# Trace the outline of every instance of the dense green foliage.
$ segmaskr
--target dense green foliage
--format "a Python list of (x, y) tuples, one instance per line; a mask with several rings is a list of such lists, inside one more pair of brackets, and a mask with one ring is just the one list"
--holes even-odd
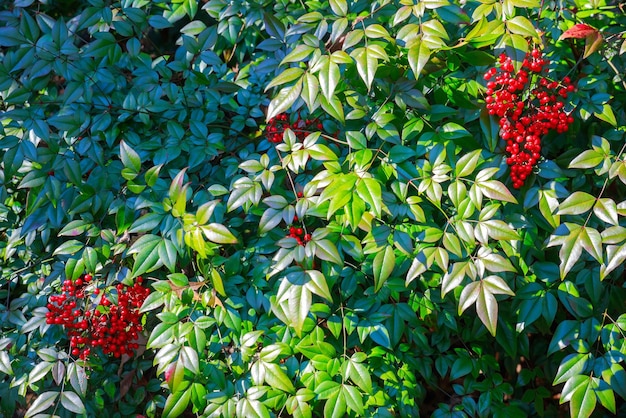
[[(603, 0), (464, 0), (338, 0), (318, 1), (136, 0), (75, 2), (18, 0), (0, 10), (0, 255), (0, 416), (213, 416), (262, 417), (361, 416), (506, 417), (557, 416), (569, 408), (572, 418), (626, 413), (626, 283), (623, 263), (626, 258), (626, 18), (622, 7)], [(517, 70), (530, 48), (540, 49), (548, 62), (546, 78), (558, 82), (568, 75), (577, 88), (567, 96), (565, 111), (575, 119), (568, 132), (543, 137), (540, 161), (518, 191), (512, 185), (497, 120), (486, 112), (484, 74), (502, 53), (512, 58)], [(152, 290), (143, 304), (145, 332), (135, 356), (112, 357), (95, 349), (85, 362), (73, 355), (65, 328), (45, 323), (49, 297), (88, 272), (102, 290), (132, 284), (139, 275)], [(582, 22), (590, 26), (585, 33), (562, 33)]]

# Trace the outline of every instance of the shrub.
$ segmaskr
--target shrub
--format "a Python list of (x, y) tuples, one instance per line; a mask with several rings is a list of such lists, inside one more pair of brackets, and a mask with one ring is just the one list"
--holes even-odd
[[(623, 413), (626, 400), (624, 278), (626, 234), (624, 136), (626, 19), (618, 6), (597, 2), (397, 0), (259, 1), (250, 2), (137, 0), (76, 2), (61, 9), (48, 1), (18, 0), (0, 12), (0, 149), (0, 228), (3, 263), (0, 293), (0, 410), (6, 416), (297, 416), (554, 416), (566, 406), (573, 417)], [(62, 302), (58, 295), (84, 289), (80, 318), (92, 309), (114, 319), (101, 292), (137, 328), (119, 323), (120, 335), (107, 334), (110, 345), (92, 344), (81, 322), (79, 334), (72, 331), (74, 306), (60, 325), (51, 320)], [(150, 288), (138, 313), (124, 295), (143, 286)], [(506, 73), (515, 98), (502, 94), (503, 79), (484, 80)], [(110, 349), (124, 342), (130, 350)]]

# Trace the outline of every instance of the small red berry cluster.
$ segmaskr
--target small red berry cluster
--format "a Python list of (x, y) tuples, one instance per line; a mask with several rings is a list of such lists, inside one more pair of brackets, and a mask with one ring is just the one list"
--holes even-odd
[(288, 115), (283, 113), (276, 116), (269, 121), (266, 127), (266, 136), (269, 141), (273, 143), (279, 143), (283, 141), (283, 134), (286, 129), (291, 129), (295, 134), (297, 139), (301, 141), (310, 133), (311, 133), (313, 128), (320, 130), (324, 129), (322, 123), (314, 119), (302, 119), (299, 114), (294, 123), (290, 123)]
[(487, 80), (486, 107), (490, 115), (499, 117), (500, 137), (506, 141), (507, 163), (511, 168), (511, 177), (514, 188), (521, 188), (540, 158), (541, 138), (553, 129), (558, 133), (566, 132), (574, 119), (564, 109), (564, 101), (575, 88), (568, 76), (560, 82), (550, 80), (544, 75), (548, 63), (539, 50), (535, 49), (526, 55), (520, 70), (516, 74), (511, 58), (502, 53), (499, 58), (499, 66), (489, 69), (483, 77)]
[(107, 292), (109, 296), (102, 294), (100, 288), (92, 284), (93, 277), (89, 274), (84, 274), (74, 281), (64, 280), (62, 287), (62, 294), (50, 296), (47, 306), (46, 323), (60, 325), (66, 329), (70, 342), (71, 354), (85, 360), (90, 356), (92, 348), (100, 347), (104, 353), (119, 357), (124, 354), (131, 355), (138, 347), (136, 341), (143, 328), (141, 323), (142, 315), (139, 310), (144, 301), (150, 292), (149, 288), (142, 286), (143, 279), (139, 276), (133, 286), (118, 284)]
[[(304, 246), (308, 242), (310, 241), (312, 237), (310, 233), (306, 233), (304, 229), (300, 227), (293, 225), (289, 227), (288, 234), (285, 236), (296, 239), (298, 245)], [(298, 218), (297, 217), (293, 220), (297, 222)]]

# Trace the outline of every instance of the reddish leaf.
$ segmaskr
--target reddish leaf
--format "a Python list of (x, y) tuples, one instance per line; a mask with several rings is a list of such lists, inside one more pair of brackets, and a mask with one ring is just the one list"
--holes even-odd
[(559, 40), (570, 38), (574, 38), (579, 39), (585, 38), (588, 36), (597, 34), (598, 30), (586, 24), (576, 24), (571, 28), (567, 30), (560, 36)]

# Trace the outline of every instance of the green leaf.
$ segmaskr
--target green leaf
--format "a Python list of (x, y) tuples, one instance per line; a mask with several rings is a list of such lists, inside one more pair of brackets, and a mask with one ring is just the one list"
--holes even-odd
[(299, 78), (301, 78), (304, 73), (304, 69), (297, 67), (292, 67), (287, 69), (282, 72), (276, 77), (265, 87), (265, 91), (269, 90), (270, 88), (291, 82)]
[(133, 266), (132, 273), (133, 278), (154, 270), (162, 266), (163, 262), (160, 257), (158, 249), (159, 245), (162, 241), (161, 237), (152, 234), (148, 234), (140, 237), (131, 247), (128, 252), (128, 254), (136, 254)]
[(356, 358), (358, 353), (354, 353), (352, 357), (345, 362), (346, 372), (347, 377), (360, 388), (366, 393), (372, 393), (372, 389), (373, 391), (371, 376), (367, 366), (361, 361), (356, 361), (359, 359)]
[(602, 112), (594, 112), (594, 115), (599, 119), (610, 124), (611, 125), (615, 127), (617, 126), (617, 120), (613, 111), (612, 107), (607, 103), (602, 106)]
[(430, 58), (431, 52), (427, 45), (423, 42), (419, 41), (418, 42), (414, 42), (408, 51), (408, 59), (409, 65), (414, 75), (416, 80), (419, 78), (421, 73), (425, 66), (428, 62)]
[(589, 211), (594, 205), (597, 198), (585, 192), (578, 191), (571, 194), (567, 199), (560, 203), (558, 212), (556, 213), (559, 215), (577, 215), (585, 213)]
[(138, 219), (134, 221), (128, 230), (129, 233), (140, 233), (151, 232), (157, 228), (165, 217), (165, 214), (159, 213), (151, 213), (149, 212), (142, 216)]
[(467, 375), (472, 372), (473, 368), (473, 362), (471, 358), (463, 356), (456, 359), (452, 365), (450, 372), (450, 379), (455, 380)]
[(345, 118), (343, 106), (342, 102), (335, 96), (331, 97), (329, 101), (326, 97), (322, 95), (323, 96), (319, 96), (319, 100), (323, 110), (327, 112), (327, 113), (338, 121), (343, 124), (345, 122)]
[(333, 62), (329, 56), (322, 56), (317, 64), (312, 69), (313, 72), (318, 74), (318, 77), (323, 97), (327, 100), (327, 103), (332, 102), (333, 96), (341, 77), (339, 66), (334, 62)]
[(44, 411), (53, 405), (59, 395), (59, 392), (49, 391), (37, 395), (34, 400), (29, 407), (25, 414), (25, 418), (31, 418)]
[(337, 392), (332, 395), (326, 402), (324, 406), (324, 418), (341, 418), (345, 416), (347, 409), (347, 407), (344, 393), (341, 389), (340, 385)]
[(599, 198), (593, 208), (594, 214), (603, 221), (609, 224), (614, 225), (618, 225), (619, 222), (617, 210), (617, 206), (614, 200), (610, 198)]
[(364, 178), (359, 181), (357, 181), (356, 188), (357, 195), (367, 203), (371, 208), (376, 217), (380, 217), (382, 213), (382, 188), (379, 181), (373, 178)]
[(315, 248), (315, 255), (319, 258), (333, 263), (337, 265), (342, 265), (343, 261), (338, 251), (336, 245), (332, 241), (326, 239), (314, 240)]
[(159, 177), (159, 175), (160, 171), (163, 166), (164, 165), (160, 164), (153, 167), (152, 167), (145, 172), (144, 177), (146, 184), (149, 187), (154, 187)]
[(513, 203), (517, 203), (516, 199), (506, 187), (504, 184), (499, 181), (495, 180), (478, 181), (477, 178), (476, 183), (477, 186), (484, 195), (491, 199)]
[(271, 101), (268, 107), (266, 119), (268, 121), (272, 119), (277, 115), (285, 112), (293, 105), (300, 95), (303, 84), (301, 77), (294, 85), (282, 88), (276, 96)]
[(335, 15), (342, 17), (346, 16), (348, 12), (348, 5), (346, 0), (329, 0), (329, 3), (332, 10)]
[(77, 240), (69, 240), (64, 242), (58, 247), (54, 250), (53, 255), (73, 255), (80, 251), (84, 247), (83, 243)]
[(516, 16), (506, 21), (506, 26), (508, 30), (515, 34), (520, 35), (527, 37), (539, 38), (538, 34), (532, 23), (526, 18), (522, 16)]
[(300, 284), (295, 284), (289, 283), (289, 279), (285, 278), (281, 287), (282, 290), (284, 284), (285, 289), (281, 293), (279, 290), (278, 301), (282, 309), (288, 320), (288, 325), (292, 326), (298, 336), (301, 336), (303, 331), (304, 323), (309, 313), (312, 302), (311, 291), (306, 287)]
[(365, 83), (369, 92), (373, 82), (378, 65), (379, 52), (373, 53), (369, 47), (360, 47), (352, 51), (350, 55), (355, 59), (357, 71), (361, 78)]
[(613, 414), (615, 414), (616, 410), (615, 395), (613, 390), (606, 381), (595, 378), (592, 382), (597, 399), (603, 407)]
[(561, 278), (564, 278), (579, 259), (582, 253), (583, 246), (580, 237), (584, 228), (580, 225), (566, 222), (566, 223), (560, 225), (550, 239), (547, 245), (548, 247), (552, 246), (561, 245), (561, 249), (559, 251), (559, 256), (561, 261), (560, 268)]
[(304, 44), (298, 44), (292, 51), (283, 58), (280, 64), (281, 66), (286, 63), (295, 62), (304, 62), (316, 49), (308, 45)]
[(570, 345), (571, 341), (579, 337), (580, 331), (580, 322), (576, 320), (563, 320), (557, 327), (552, 337), (552, 339), (548, 347), (547, 355), (550, 355)]
[(296, 392), (295, 388), (293, 384), (285, 372), (281, 368), (278, 364), (274, 363), (268, 363), (264, 362), (265, 372), (265, 381), (272, 387), (283, 391), (292, 394)]
[(482, 284), (490, 293), (495, 294), (503, 294), (513, 296), (515, 296), (515, 294), (510, 288), (506, 282), (500, 277), (495, 275), (491, 275), (486, 277), (482, 280)]
[(441, 287), (442, 297), (460, 285), (464, 278), (465, 278), (469, 268), (469, 262), (465, 261), (460, 261), (462, 262), (457, 262), (451, 265), (446, 273), (443, 277)]
[(139, 154), (126, 144), (125, 140), (120, 140), (120, 158), (124, 166), (125, 167), (130, 169), (137, 174), (141, 169), (141, 160)]
[(585, 380), (579, 379), (576, 380), (577, 385), (573, 385), (574, 389), (571, 391), (570, 408), (571, 417), (582, 418), (588, 418), (593, 412), (596, 406), (597, 401), (596, 394), (593, 388), (592, 382), (598, 378), (584, 376)]
[(10, 27), (0, 27), (0, 46), (4, 47), (8, 47), (21, 46), (28, 43), (28, 42), (16, 27)]
[(480, 286), (480, 290), (476, 302), (476, 311), (481, 321), (492, 335), (495, 336), (497, 327), (498, 311), (498, 307), (496, 299), (486, 286)]
[[(165, 346), (173, 341), (175, 329), (177, 326), (177, 324), (160, 323), (154, 327), (150, 335), (146, 344), (147, 348), (160, 348)], [(155, 292), (152, 294), (159, 294), (159, 292)]]
[(517, 34), (505, 34), (502, 38), (502, 42), (505, 50), (505, 54), (509, 57), (511, 57), (514, 62), (514, 66), (516, 71), (520, 69), (523, 61), (528, 51), (529, 45), (525, 37)]
[(57, 234), (60, 236), (68, 236), (73, 237), (78, 236), (82, 234), (92, 227), (92, 225), (90, 222), (80, 219), (74, 220), (65, 225), (62, 230)]
[(385, 246), (384, 251), (378, 252), (373, 261), (373, 270), (375, 286), (375, 291), (378, 292), (382, 287), (393, 271), (395, 267), (396, 256), (392, 246)]
[(192, 391), (188, 388), (189, 389), (178, 392), (170, 393), (165, 402), (162, 416), (174, 418), (179, 416), (183, 414), (187, 408), (188, 405), (191, 398)]
[(604, 161), (605, 157), (606, 157), (604, 153), (598, 150), (594, 149), (590, 149), (585, 151), (580, 154), (569, 163), (569, 168), (593, 168), (597, 166)]
[(602, 239), (600, 233), (596, 230), (592, 228), (586, 227), (581, 228), (579, 237), (581, 246), (601, 264), (603, 260)]
[(616, 268), (623, 264), (626, 259), (626, 244), (621, 245), (606, 245), (606, 265), (602, 264), (600, 272), (600, 278), (602, 279), (606, 278), (608, 274)]
[(564, 382), (574, 376), (582, 374), (586, 368), (590, 357), (590, 353), (574, 353), (567, 356), (561, 361), (553, 382), (553, 386)]
[(305, 286), (313, 293), (324, 298), (328, 301), (332, 303), (333, 299), (325, 277), (320, 271), (314, 270), (306, 270), (305, 273), (310, 280)]
[(0, 351), (0, 372), (6, 374), (10, 376), (14, 375), (14, 373), (11, 364), (11, 360), (7, 352), (3, 350), (4, 351)]
[(486, 233), (494, 240), (517, 240), (521, 239), (521, 238), (517, 231), (510, 226), (505, 222), (500, 220), (493, 219), (484, 221), (478, 223), (478, 228), (484, 228)]
[(60, 399), (62, 406), (66, 409), (77, 414), (82, 414), (86, 412), (85, 407), (82, 401), (79, 396), (75, 393), (71, 391), (62, 391)]
[(479, 149), (466, 154), (465, 154), (457, 161), (455, 169), (455, 173), (457, 177), (464, 177), (469, 175), (473, 173), (477, 166), (481, 155), (482, 151), (483, 150)]
[(313, 112), (319, 105), (318, 97), (319, 95), (319, 83), (317, 77), (316, 77), (308, 72), (306, 72), (303, 77), (303, 89), (302, 87), (301, 97), (307, 106), (310, 112)]
[(355, 412), (356, 412), (357, 416), (363, 416), (364, 412), (363, 397), (359, 391), (357, 387), (349, 385), (342, 384), (342, 390), (346, 404), (347, 408)]
[(236, 244), (238, 241), (236, 237), (229, 231), (227, 227), (221, 224), (217, 223), (211, 223), (201, 227), (204, 234), (209, 241), (219, 244)]

